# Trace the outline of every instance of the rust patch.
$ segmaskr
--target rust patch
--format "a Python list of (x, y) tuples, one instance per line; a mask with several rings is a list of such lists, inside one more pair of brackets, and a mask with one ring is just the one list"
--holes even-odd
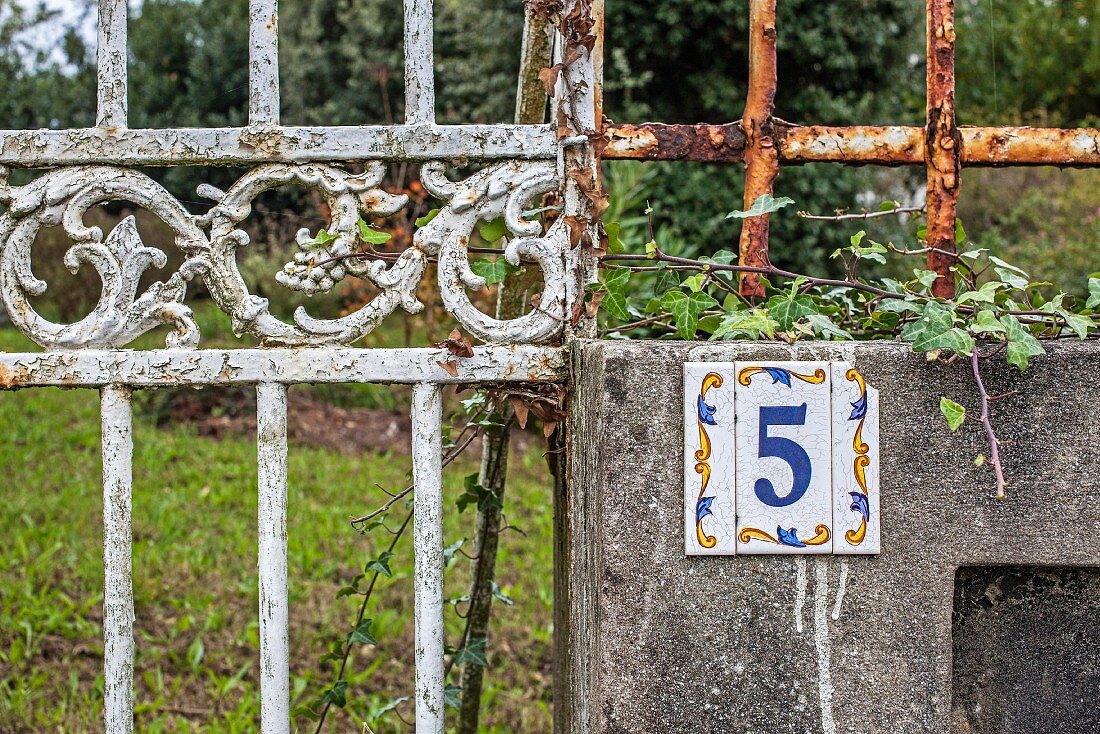
[(719, 163), (737, 163), (743, 160), (746, 138), (738, 121), (719, 125), (709, 124), (681, 125), (654, 123), (615, 125), (605, 129), (605, 138), (600, 147), (600, 156), (606, 159), (672, 160)]
[(28, 368), (23, 367), (13, 370), (4, 365), (0, 365), (0, 390), (13, 390), (22, 387), (26, 380), (29, 374)]

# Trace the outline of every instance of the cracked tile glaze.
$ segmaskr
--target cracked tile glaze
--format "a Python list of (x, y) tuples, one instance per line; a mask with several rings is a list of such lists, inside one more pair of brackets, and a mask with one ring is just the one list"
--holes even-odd
[(831, 424), (829, 364), (824, 362), (737, 362), (736, 429), (736, 449), (737, 553), (830, 553), (832, 549)]
[(736, 546), (735, 467), (734, 434), (734, 399), (736, 376), (733, 364), (702, 364), (684, 363), (684, 453), (684, 492), (685, 554), (690, 555), (734, 555)]

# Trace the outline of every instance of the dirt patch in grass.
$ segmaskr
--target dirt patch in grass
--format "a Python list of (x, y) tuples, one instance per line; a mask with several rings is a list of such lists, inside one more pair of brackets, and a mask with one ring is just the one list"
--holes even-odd
[[(365, 452), (409, 454), (411, 439), (411, 422), (408, 412), (364, 407), (341, 407), (319, 399), (309, 392), (291, 390), (288, 399), (288, 439), (292, 445), (323, 449), (347, 455), (360, 454)], [(209, 388), (202, 390), (181, 390), (162, 393), (154, 399), (152, 409), (160, 426), (185, 423), (193, 427), (199, 435), (215, 439), (236, 436), (256, 436), (255, 391), (248, 388)], [(517, 429), (513, 431), (513, 442), (517, 450), (526, 451), (542, 441), (541, 436)], [(466, 450), (473, 456), (480, 450), (480, 442), (476, 441)]]
[[(393, 452), (408, 453), (410, 438), (410, 417), (405, 413), (372, 408), (340, 407), (316, 399), (307, 393), (291, 390), (288, 401), (288, 439), (294, 445), (325, 449), (345, 454), (355, 454), (369, 451), (381, 453)], [(155, 404), (158, 426), (187, 423), (203, 436), (216, 439), (232, 436), (255, 436), (256, 426), (254, 390), (242, 388), (218, 388), (199, 391), (175, 391), (163, 394)]]

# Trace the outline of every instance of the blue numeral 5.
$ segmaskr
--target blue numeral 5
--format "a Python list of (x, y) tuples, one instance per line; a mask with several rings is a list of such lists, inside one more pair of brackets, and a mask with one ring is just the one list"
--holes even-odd
[(759, 457), (777, 457), (790, 465), (793, 473), (793, 482), (791, 491), (783, 497), (777, 495), (772, 482), (766, 478), (760, 478), (755, 483), (755, 493), (762, 503), (775, 507), (782, 507), (790, 505), (802, 498), (809, 486), (812, 475), (812, 468), (810, 459), (803, 447), (793, 440), (768, 434), (769, 427), (775, 425), (804, 425), (806, 420), (807, 403), (800, 406), (760, 406), (759, 433)]

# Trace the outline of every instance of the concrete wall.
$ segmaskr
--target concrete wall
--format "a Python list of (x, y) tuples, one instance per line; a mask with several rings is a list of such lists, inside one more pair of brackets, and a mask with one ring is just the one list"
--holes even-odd
[[(718, 344), (606, 341), (577, 343), (573, 355), (576, 390), (572, 410), (570, 485), (559, 501), (559, 730), (574, 733), (664, 732), (857, 733), (1031, 731), (1038, 715), (1049, 730), (1100, 731), (1100, 584), (1095, 570), (1067, 570), (1100, 566), (1100, 450), (1100, 344), (1059, 343), (1026, 374), (992, 364), (987, 382), (990, 392), (1021, 391), (994, 405), (1010, 484), (1006, 501), (994, 500), (992, 475), (971, 462), (985, 448), (979, 426), (970, 424), (951, 436), (937, 408), (941, 394), (973, 407), (976, 394), (965, 367), (930, 364), (904, 344)], [(745, 359), (847, 359), (881, 392), (882, 554), (877, 557), (685, 557), (683, 550), (682, 362)]]

